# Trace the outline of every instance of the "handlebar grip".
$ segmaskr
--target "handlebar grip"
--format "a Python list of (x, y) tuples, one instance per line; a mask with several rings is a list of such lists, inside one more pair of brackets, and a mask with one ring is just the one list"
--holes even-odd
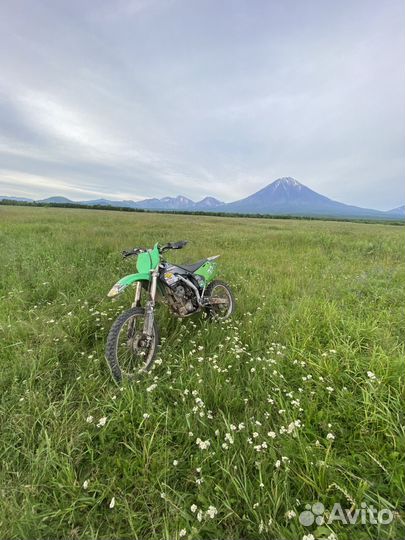
[(181, 240), (183, 241), (176, 242), (171, 244), (172, 249), (182, 249), (188, 242), (185, 240)]

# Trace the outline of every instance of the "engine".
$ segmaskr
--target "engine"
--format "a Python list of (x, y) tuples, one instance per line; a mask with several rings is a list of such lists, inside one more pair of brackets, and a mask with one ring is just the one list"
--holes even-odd
[(172, 307), (175, 311), (180, 317), (184, 317), (196, 311), (198, 304), (193, 289), (183, 282), (179, 282), (181, 283), (177, 283), (171, 287)]
[(196, 295), (196, 289), (198, 290), (199, 286), (199, 282), (193, 284), (193, 279), (180, 275), (180, 273), (176, 272), (177, 268), (173, 265), (166, 265), (162, 270), (160, 277), (161, 281), (166, 285), (166, 289), (165, 300), (169, 305), (173, 312), (180, 317), (185, 317), (197, 311), (200, 307)]

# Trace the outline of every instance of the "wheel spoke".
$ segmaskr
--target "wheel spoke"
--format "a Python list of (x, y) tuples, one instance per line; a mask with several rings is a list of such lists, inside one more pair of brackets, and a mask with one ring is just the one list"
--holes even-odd
[(214, 318), (218, 319), (222, 319), (227, 318), (232, 310), (232, 298), (230, 293), (226, 286), (220, 283), (215, 284), (211, 291), (211, 295), (209, 301), (213, 314)]
[(121, 370), (127, 377), (135, 374), (145, 369), (145, 364), (147, 364), (149, 359), (153, 356), (155, 348), (155, 337), (153, 332), (152, 338), (148, 339), (143, 333), (144, 316), (134, 316), (124, 323), (118, 336), (117, 347), (117, 362)]

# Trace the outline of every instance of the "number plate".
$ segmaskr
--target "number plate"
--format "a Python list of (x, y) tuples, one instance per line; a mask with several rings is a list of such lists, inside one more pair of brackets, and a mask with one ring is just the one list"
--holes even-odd
[(166, 272), (165, 274), (164, 272), (164, 279), (166, 283), (170, 286), (174, 285), (178, 280), (180, 278), (174, 274), (170, 272)]

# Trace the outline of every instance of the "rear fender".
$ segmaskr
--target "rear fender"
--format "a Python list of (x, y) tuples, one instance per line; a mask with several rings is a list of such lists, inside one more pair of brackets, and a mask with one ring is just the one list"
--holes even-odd
[(127, 286), (131, 285), (136, 282), (144, 281), (149, 282), (151, 278), (151, 273), (137, 273), (135, 274), (131, 274), (123, 277), (112, 287), (107, 296), (112, 298), (124, 291)]
[(206, 285), (208, 284), (216, 277), (217, 273), (217, 264), (214, 260), (218, 257), (210, 257), (195, 273), (194, 271), (195, 274), (200, 276), (204, 278)]

